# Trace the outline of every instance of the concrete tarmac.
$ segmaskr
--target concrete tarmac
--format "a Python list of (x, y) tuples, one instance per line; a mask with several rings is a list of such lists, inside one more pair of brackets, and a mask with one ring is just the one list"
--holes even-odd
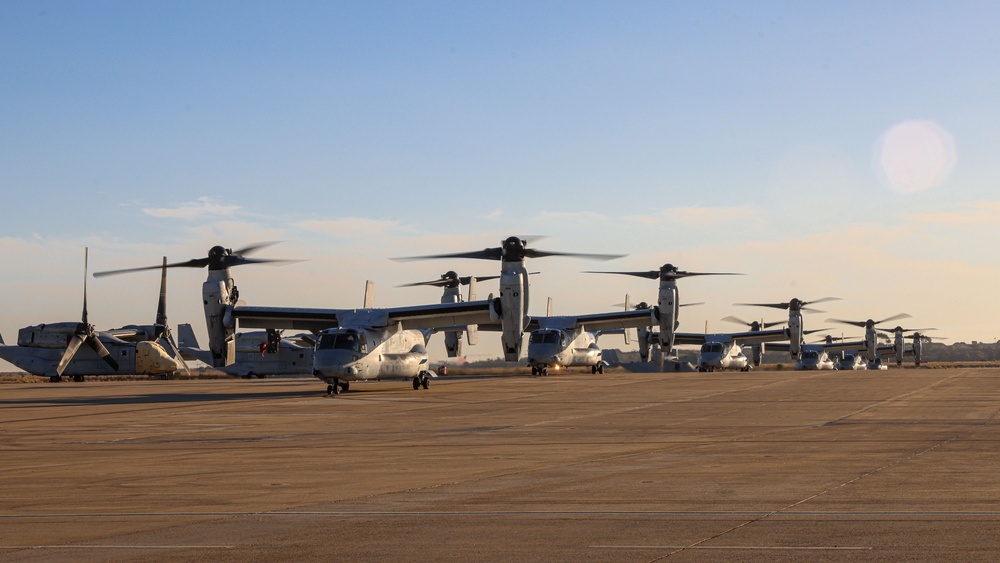
[(418, 561), (656, 561), (995, 560), (1000, 547), (1000, 369), (897, 369), (883, 372), (788, 372), (637, 374), (437, 378), (428, 390), (413, 391), (408, 381), (355, 383), (347, 394), (325, 397), (325, 384), (314, 379), (102, 382), (1, 385), (0, 393), (0, 560), (148, 561), (395, 560)]

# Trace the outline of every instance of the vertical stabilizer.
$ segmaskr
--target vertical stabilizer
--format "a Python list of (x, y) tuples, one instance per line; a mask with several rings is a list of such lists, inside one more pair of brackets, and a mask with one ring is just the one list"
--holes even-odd
[(364, 303), (363, 307), (366, 309), (374, 308), (374, 282), (371, 280), (367, 280), (366, 285), (364, 299)]
[(197, 340), (191, 324), (187, 323), (177, 325), (178, 333), (178, 346), (186, 348), (200, 348), (199, 344)]

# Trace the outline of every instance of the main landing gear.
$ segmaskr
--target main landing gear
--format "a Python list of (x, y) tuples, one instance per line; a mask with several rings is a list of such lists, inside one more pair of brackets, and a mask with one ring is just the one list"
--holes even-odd
[(603, 364), (599, 364), (592, 366), (592, 374), (604, 374), (604, 368)]
[(349, 382), (336, 379), (328, 380), (329, 384), (327, 390), (327, 395), (337, 395), (342, 391), (347, 392), (349, 389)]
[(538, 367), (532, 366), (532, 376), (547, 376), (547, 367)]
[(412, 381), (413, 389), (418, 390), (421, 386), (425, 390), (429, 388), (429, 381), (430, 377), (426, 371), (414, 376)]

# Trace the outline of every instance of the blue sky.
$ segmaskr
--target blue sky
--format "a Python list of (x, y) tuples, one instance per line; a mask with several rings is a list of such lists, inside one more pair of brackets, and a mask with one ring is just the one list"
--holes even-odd
[[(555, 250), (627, 253), (629, 257), (605, 265), (554, 258), (536, 263), (532, 295), (539, 315), (551, 294), (559, 314), (603, 311), (625, 294), (651, 300), (656, 282), (583, 276), (582, 268), (653, 269), (668, 261), (690, 270), (742, 271), (746, 278), (683, 280), (682, 299), (709, 303), (683, 312), (682, 330), (729, 329), (717, 321), (730, 313), (749, 318), (764, 311), (732, 310), (731, 302), (843, 296), (828, 312), (841, 318), (882, 318), (904, 311), (956, 341), (1000, 338), (999, 306), (991, 291), (1000, 269), (994, 249), (1000, 237), (1000, 137), (1000, 41), (992, 27), (1000, 9), (991, 2), (733, 2), (261, 3), (13, 2), (0, 4), (0, 182), (4, 198), (0, 253), (8, 267), (0, 280), (0, 328), (9, 343), (21, 325), (75, 319), (79, 311), (82, 246), (90, 246), (92, 270), (193, 258), (217, 243), (237, 247), (261, 240), (285, 240), (265, 254), (311, 260), (293, 266), (237, 270), (241, 292), (254, 304), (347, 307), (360, 303), (365, 278), (375, 280), (381, 305), (436, 301), (433, 290), (395, 289), (397, 283), (433, 278), (446, 269), (485, 275), (497, 270), (490, 262), (396, 264), (387, 257), (484, 248), (513, 233), (550, 235), (537, 246)], [(91, 320), (105, 328), (152, 317), (156, 276), (91, 280)], [(171, 319), (204, 327), (198, 300), (203, 271), (171, 273)], [(475, 354), (498, 353), (482, 344)]]

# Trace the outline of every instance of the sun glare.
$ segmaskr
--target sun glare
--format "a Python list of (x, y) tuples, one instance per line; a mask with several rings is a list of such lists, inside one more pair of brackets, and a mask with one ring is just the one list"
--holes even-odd
[(893, 126), (878, 141), (875, 152), (876, 166), (886, 184), (893, 189), (903, 193), (915, 193), (929, 189), (945, 182), (951, 174), (956, 164), (956, 151), (953, 136), (932, 120), (910, 120)]

